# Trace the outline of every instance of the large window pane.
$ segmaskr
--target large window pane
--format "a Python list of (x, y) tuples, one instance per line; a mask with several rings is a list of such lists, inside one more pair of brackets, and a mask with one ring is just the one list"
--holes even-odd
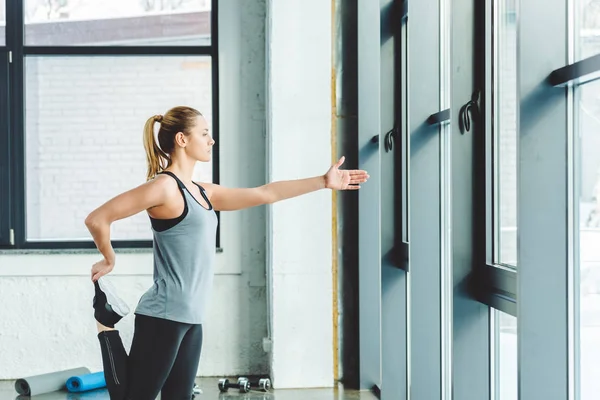
[(576, 108), (577, 122), (576, 127), (579, 131), (580, 140), (579, 151), (579, 159), (578, 194), (580, 215), (578, 219), (579, 223), (579, 274), (580, 278), (579, 287), (580, 292), (579, 323), (580, 351), (579, 355), (581, 400), (597, 399), (600, 388), (600, 311), (600, 82), (597, 81), (578, 88), (576, 92)]
[[(167, 109), (179, 105), (190, 105), (203, 113), (210, 125), (212, 119), (211, 96), (211, 60), (207, 57), (30, 57), (26, 58), (26, 193), (27, 239), (32, 240), (89, 240), (89, 234), (83, 222), (89, 212), (116, 194), (145, 182), (146, 163), (142, 137), (144, 122), (152, 115), (165, 113)], [(134, 217), (114, 223), (112, 239), (130, 240), (151, 239), (147, 213), (140, 213)], [(201, 181), (211, 181), (212, 165), (199, 164), (195, 178)]]
[(88, 45), (210, 45), (211, 0), (67, 0), (59, 1), (25, 0), (25, 44), (41, 46)]
[(5, 44), (5, 35), (6, 19), (5, 14), (6, 16), (6, 9), (5, 0), (0, 0), (0, 46), (6, 45)]
[(517, 330), (517, 318), (494, 309), (496, 321), (496, 370), (495, 385), (496, 389), (495, 400), (518, 400), (518, 367)]
[[(580, 390), (580, 400), (590, 400), (598, 398), (600, 391), (600, 310), (600, 82), (597, 81), (575, 88), (575, 138), (578, 138), (576, 165), (576, 191), (575, 198), (579, 203), (579, 216), (574, 219), (579, 226), (578, 246), (579, 254), (579, 304), (578, 317), (579, 353), (576, 358), (579, 362)], [(596, 0), (575, 0), (576, 19), (575, 44), (575, 55), (577, 60), (600, 54), (600, 3)]]
[(589, 57), (599, 53), (598, 49), (600, 46), (600, 2), (597, 0), (574, 0), (576, 12), (576, 24), (578, 27), (575, 37), (577, 44), (575, 54), (577, 60)]
[(495, 14), (496, 28), (494, 44), (494, 69), (494, 99), (495, 181), (495, 218), (496, 236), (495, 263), (516, 266), (517, 260), (517, 100), (517, 73), (516, 65), (517, 45), (516, 12), (515, 0), (496, 0), (494, 10)]

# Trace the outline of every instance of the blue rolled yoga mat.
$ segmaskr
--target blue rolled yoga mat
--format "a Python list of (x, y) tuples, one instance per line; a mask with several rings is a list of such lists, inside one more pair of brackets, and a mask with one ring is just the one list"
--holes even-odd
[(70, 377), (66, 382), (66, 386), (69, 392), (83, 392), (106, 387), (104, 372), (100, 370), (100, 372), (89, 374), (74, 376)]

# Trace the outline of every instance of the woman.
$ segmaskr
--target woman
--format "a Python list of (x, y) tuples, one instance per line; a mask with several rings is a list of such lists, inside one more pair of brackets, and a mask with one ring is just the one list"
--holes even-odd
[[(206, 121), (198, 111), (188, 107), (175, 107), (162, 116), (153, 116), (145, 123), (144, 138), (148, 167), (146, 183), (117, 196), (89, 214), (85, 222), (103, 259), (92, 266), (91, 275), (95, 287), (94, 306), (107, 386), (112, 400), (132, 399), (139, 400), (154, 400), (160, 391), (163, 400), (190, 399), (199, 361), (202, 342), (202, 326), (213, 279), (217, 221), (215, 210), (225, 211), (236, 210), (272, 203), (326, 188), (336, 190), (357, 190), (368, 178), (366, 171), (338, 169), (344, 161), (343, 157), (322, 176), (299, 180), (275, 182), (254, 188), (234, 189), (208, 183), (199, 184), (191, 180), (196, 161), (207, 162), (211, 160), (211, 151), (215, 142), (210, 136)], [(129, 312), (127, 305), (120, 299), (104, 276), (112, 271), (115, 265), (115, 255), (110, 240), (110, 224), (116, 221), (136, 214), (144, 210), (149, 214), (154, 238), (154, 284), (141, 298), (135, 311), (135, 330), (129, 356), (125, 350), (115, 324)], [(154, 124), (159, 122), (158, 143), (154, 139)]]

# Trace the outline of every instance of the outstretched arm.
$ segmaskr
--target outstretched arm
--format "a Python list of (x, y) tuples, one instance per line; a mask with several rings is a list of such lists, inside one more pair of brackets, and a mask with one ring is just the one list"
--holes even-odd
[(215, 210), (226, 211), (238, 210), (266, 204), (271, 204), (283, 200), (299, 196), (322, 189), (343, 190), (356, 190), (360, 188), (360, 183), (366, 182), (369, 176), (366, 171), (358, 170), (340, 170), (339, 168), (344, 161), (344, 156), (323, 175), (310, 178), (274, 182), (255, 188), (228, 188), (214, 184), (203, 184)]

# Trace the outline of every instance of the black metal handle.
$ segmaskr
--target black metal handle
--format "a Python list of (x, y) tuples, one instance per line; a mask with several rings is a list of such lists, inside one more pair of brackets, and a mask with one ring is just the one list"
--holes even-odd
[[(392, 128), (391, 130), (387, 132), (384, 136), (384, 147), (386, 152), (393, 150), (394, 143), (395, 137), (397, 133), (396, 128)], [(375, 144), (379, 143), (379, 135), (375, 135), (371, 138), (370, 142)]]
[(408, 0), (403, 0), (405, 1), (402, 1), (399, 7), (400, 11), (401, 21), (403, 22), (407, 20), (408, 16)]
[(598, 54), (558, 69), (552, 72), (547, 79), (549, 84), (555, 86), (564, 86), (571, 82), (579, 84), (587, 83), (600, 77), (600, 54)]
[(471, 100), (461, 107), (459, 111), (459, 128), (462, 133), (470, 131), (471, 123), (472, 118), (475, 122), (479, 114), (479, 107), (478, 103), (480, 95), (479, 91), (476, 90), (471, 96)]
[(393, 128), (385, 134), (384, 139), (384, 147), (386, 152), (393, 150), (394, 141), (396, 138), (397, 132), (396, 128)]
[(410, 268), (409, 267), (410, 263), (409, 262), (409, 242), (407, 241), (402, 240), (399, 244), (399, 248), (397, 248), (397, 264), (399, 268), (404, 270), (408, 273)]
[(409, 242), (402, 240), (394, 245), (394, 246), (384, 257), (387, 262), (386, 264), (405, 271), (409, 273)]
[(381, 390), (378, 385), (374, 384), (371, 388), (371, 392), (377, 399), (381, 399)]
[(442, 123), (449, 122), (451, 118), (450, 111), (450, 109), (445, 109), (429, 116), (427, 120), (427, 123), (431, 125), (441, 124)]

